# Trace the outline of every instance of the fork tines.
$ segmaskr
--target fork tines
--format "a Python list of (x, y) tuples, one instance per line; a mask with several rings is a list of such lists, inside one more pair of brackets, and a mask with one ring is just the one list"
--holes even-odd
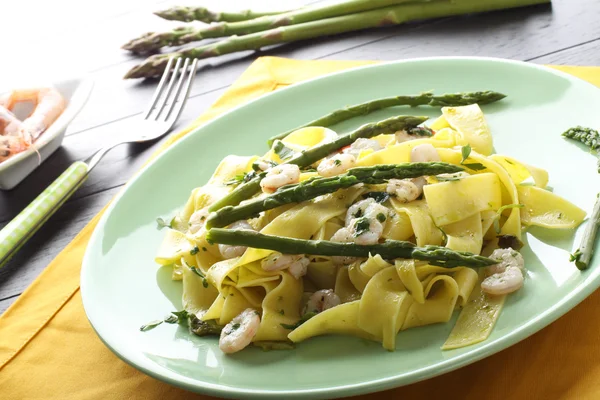
[[(158, 86), (148, 107), (144, 114), (143, 118), (159, 121), (173, 121), (178, 118), (186, 102), (195, 75), (198, 59), (191, 60), (187, 57), (184, 62), (182, 58), (170, 58), (166, 66)], [(167, 80), (169, 81), (164, 91)], [(176, 59), (175, 66), (172, 65)], [(171, 75), (170, 79), (167, 77)]]

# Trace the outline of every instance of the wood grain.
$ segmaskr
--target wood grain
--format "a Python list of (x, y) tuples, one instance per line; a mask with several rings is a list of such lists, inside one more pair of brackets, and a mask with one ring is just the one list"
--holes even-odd
[[(303, 59), (350, 59), (391, 60), (417, 57), (451, 55), (492, 56), (542, 63), (592, 65), (600, 65), (600, 6), (598, 0), (554, 0), (552, 7), (540, 6), (440, 20), (318, 39), (276, 47), (260, 53), (247, 52), (205, 61), (197, 75), (191, 98), (180, 120), (180, 126), (184, 126), (209, 107), (257, 56), (266, 54)], [(159, 2), (141, 2), (137, 0), (120, 0), (124, 4), (120, 11), (105, 11), (86, 23), (77, 25), (82, 34), (76, 36), (70, 44), (42, 50), (42, 54), (61, 54), (63, 58), (55, 61), (58, 69), (69, 59), (83, 58), (74, 62), (75, 69), (89, 71), (97, 86), (86, 108), (70, 127), (63, 146), (21, 185), (13, 191), (0, 193), (0, 228), (26, 205), (74, 160), (85, 158), (101, 145), (107, 143), (126, 132), (139, 114), (155, 87), (155, 82), (125, 82), (120, 79), (124, 72), (138, 61), (117, 48), (123, 41), (141, 32), (173, 26), (150, 15), (149, 11)], [(7, 266), (0, 270), (0, 313), (11, 303), (112, 197), (158, 147), (160, 142), (146, 147), (124, 146), (113, 150), (92, 174), (86, 183), (75, 195), (35, 236)], [(61, 43), (73, 33), (58, 29), (54, 34), (42, 39), (42, 43)], [(252, 4), (263, 5), (264, 9), (293, 3), (254, 0)], [(212, 5), (235, 9), (235, 1), (210, 0)], [(73, 55), (73, 48), (85, 47), (86, 43), (94, 44), (94, 51)], [(92, 35), (108, 28), (112, 28), (102, 37)], [(161, 4), (179, 3), (172, 0)]]

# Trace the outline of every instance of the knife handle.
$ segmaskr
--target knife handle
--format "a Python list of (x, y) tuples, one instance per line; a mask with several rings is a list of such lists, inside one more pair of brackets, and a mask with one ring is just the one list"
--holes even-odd
[(0, 231), (0, 267), (4, 266), (7, 262), (33, 235), (87, 179), (88, 173), (90, 168), (85, 162), (77, 161), (66, 170), (23, 210), (2, 229)]

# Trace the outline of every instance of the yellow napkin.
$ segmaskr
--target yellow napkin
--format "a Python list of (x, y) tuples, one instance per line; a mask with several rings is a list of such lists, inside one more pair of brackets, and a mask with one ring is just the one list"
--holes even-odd
[[(190, 393), (149, 377), (123, 362), (104, 346), (90, 327), (82, 307), (79, 289), (79, 275), (82, 258), (90, 236), (98, 220), (98, 214), (57, 257), (36, 280), (0, 318), (0, 399), (158, 399), (163, 400), (187, 398), (206, 399), (210, 397)], [(556, 322), (524, 341), (491, 357), (448, 374), (398, 389), (357, 397), (361, 399), (391, 398), (422, 399), (443, 398), (474, 399), (600, 399), (600, 292), (597, 291), (580, 305)], [(269, 57), (257, 60), (208, 111), (185, 130), (175, 135), (163, 146), (162, 150), (200, 124), (235, 106), (284, 86), (325, 74), (369, 63), (348, 61), (300, 61)], [(600, 67), (554, 67), (580, 77), (600, 87)]]

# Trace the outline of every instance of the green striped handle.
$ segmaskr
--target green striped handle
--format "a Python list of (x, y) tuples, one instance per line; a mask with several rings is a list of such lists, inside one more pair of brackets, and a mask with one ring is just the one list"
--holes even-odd
[(81, 185), (86, 180), (89, 170), (89, 166), (84, 162), (79, 161), (74, 163), (64, 172), (20, 213), (0, 231), (0, 266), (1, 268), (56, 211)]

